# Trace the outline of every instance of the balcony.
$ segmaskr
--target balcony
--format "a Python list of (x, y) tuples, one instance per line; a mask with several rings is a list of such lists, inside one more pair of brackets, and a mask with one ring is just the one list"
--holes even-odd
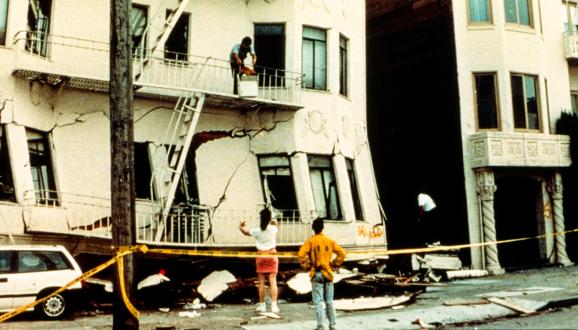
[(564, 35), (565, 55), (566, 59), (571, 62), (573, 62), (578, 61), (578, 36), (577, 34), (565, 33)]
[[(228, 61), (210, 57), (203, 57), (192, 54), (151, 54), (143, 50), (142, 54), (133, 56), (133, 68), (135, 96), (167, 99), (172, 99), (189, 92), (200, 92), (208, 94), (205, 103), (223, 106), (248, 109), (262, 105), (293, 110), (302, 108), (300, 94), (301, 90), (302, 74), (279, 69), (259, 68), (256, 79), (259, 83), (257, 96), (248, 98), (233, 94), (233, 78)], [(56, 86), (61, 86), (106, 93), (109, 89), (109, 43), (105, 42), (50, 34), (46, 35), (21, 31), (14, 36), (14, 45), (16, 57), (13, 75), (32, 80), (38, 80)]]
[[(185, 247), (225, 247), (254, 246), (254, 240), (243, 235), (238, 228), (240, 220), (247, 220), (249, 227), (258, 227), (259, 223), (258, 210), (244, 210), (216, 209), (198, 205), (184, 208), (174, 208), (164, 220), (158, 202), (147, 200), (136, 200), (136, 221), (137, 243), (151, 245)], [(48, 233), (107, 239), (111, 239), (111, 199), (53, 191), (36, 192), (28, 191), (25, 195), (25, 204), (23, 211), (27, 233)], [(283, 216), (278, 218), (280, 224), (277, 239), (278, 246), (298, 246), (311, 235), (310, 221), (313, 217), (313, 213), (304, 218), (300, 217), (298, 210), (283, 210)], [(163, 228), (162, 234), (157, 236), (158, 228)]]
[(484, 132), (470, 136), (470, 159), (472, 168), (489, 167), (567, 167), (571, 165), (570, 150), (570, 141), (569, 136), (563, 135), (550, 135), (530, 133)]

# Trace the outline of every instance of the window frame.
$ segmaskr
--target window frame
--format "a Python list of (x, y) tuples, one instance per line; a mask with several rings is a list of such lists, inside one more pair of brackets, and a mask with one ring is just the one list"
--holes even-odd
[[(132, 53), (133, 57), (138, 57), (143, 58), (147, 56), (147, 48), (148, 42), (147, 31), (147, 27), (149, 23), (149, 11), (150, 7), (142, 4), (132, 3), (131, 12), (136, 9), (140, 10), (144, 10), (145, 16), (144, 14), (145, 21), (143, 33), (140, 37), (140, 41), (139, 46), (142, 42), (143, 48), (137, 48), (138, 46), (133, 43), (132, 48)], [(137, 31), (133, 31), (131, 16), (129, 19), (131, 24), (131, 40), (134, 41), (136, 35), (135, 32)]]
[[(52, 206), (59, 206), (59, 201), (54, 168), (53, 153), (50, 146), (48, 133), (36, 130), (30, 128), (26, 128), (27, 145), (28, 149), (30, 172), (34, 184), (35, 200), (38, 205), (40, 203)], [(35, 158), (33, 155), (33, 149), (31, 149), (31, 142), (43, 146), (45, 155), (39, 155)], [(35, 168), (41, 179), (43, 180), (35, 180), (34, 172)], [(41, 136), (40, 138), (31, 138), (30, 134), (37, 134)], [(42, 159), (43, 161), (35, 165), (37, 159)], [(37, 168), (47, 167), (44, 169), (37, 170)], [(38, 148), (34, 150), (40, 151)], [(42, 182), (39, 184), (36, 182)]]
[[(317, 27), (305, 25), (302, 28), (302, 47), (301, 51), (302, 59), (301, 58), (302, 73), (305, 75), (303, 81), (303, 89), (313, 90), (328, 91), (328, 29)], [(318, 81), (316, 78), (316, 60), (315, 62), (316, 47), (317, 43), (323, 44), (324, 46), (325, 59), (324, 66), (325, 73), (323, 79), (322, 86), (316, 87)], [(308, 82), (306, 74), (304, 68), (305, 41), (312, 43), (312, 69), (311, 87), (308, 87), (307, 82)], [(307, 29), (322, 31), (324, 34), (324, 40), (319, 40), (308, 37), (305, 36), (305, 30)]]
[[(476, 127), (477, 131), (500, 131), (502, 127), (501, 118), (501, 112), (499, 92), (499, 88), (498, 73), (495, 71), (482, 71), (480, 72), (472, 72), (473, 92), (473, 102), (475, 115)], [(494, 95), (496, 122), (496, 127), (492, 128), (480, 128), (480, 114), (479, 109), (477, 81), (476, 78), (479, 76), (485, 76), (490, 75), (494, 77), (493, 83), (494, 87)]]
[[(542, 132), (543, 130), (542, 116), (541, 111), (542, 111), (540, 91), (540, 80), (538, 75), (534, 75), (530, 74), (515, 72), (510, 72), (510, 90), (512, 105), (512, 116), (514, 128), (515, 131), (536, 132)], [(525, 126), (524, 128), (516, 127), (516, 113), (513, 87), (512, 80), (513, 77), (522, 77), (522, 88), (524, 100), (524, 106)], [(527, 100), (526, 91), (526, 77), (532, 77), (534, 81), (534, 92), (536, 96), (536, 113), (537, 117), (536, 120), (538, 127), (537, 129), (529, 128), (529, 121)]]
[[(12, 192), (6, 192), (0, 191), (0, 200), (7, 202), (16, 202), (16, 198), (14, 182), (14, 177), (12, 168), (12, 164), (10, 152), (8, 145), (7, 132), (5, 124), (0, 124), (0, 166), (5, 165), (6, 167), (0, 172), (0, 176), (6, 175), (6, 179), (1, 181), (0, 182), (3, 186), (8, 185), (12, 188)], [(5, 194), (5, 197), (1, 197)]]
[[(528, 28), (534, 29), (533, 5), (533, 1), (531, 0), (511, 0), (516, 2), (516, 22), (509, 22), (508, 19), (506, 4), (508, 0), (504, 0), (504, 18), (505, 24), (515, 26), (527, 27)], [(528, 10), (528, 24), (524, 24), (520, 23), (520, 14), (519, 1), (526, 1)]]
[(350, 183), (351, 195), (354, 208), (353, 209), (356, 222), (357, 221), (365, 221), (364, 211), (361, 199), (360, 191), (362, 191), (359, 186), (359, 183), (355, 168), (355, 160), (350, 158), (345, 157), (346, 167), (349, 183)]
[[(8, 26), (10, 10), (10, 0), (0, 0), (0, 3), (4, 2), (6, 7), (4, 15), (5, 16), (4, 23), (3, 21), (4, 26), (3, 31), (0, 27), (0, 46), (6, 46), (6, 42), (8, 38)], [(0, 12), (0, 18), (2, 14)]]
[(572, 90), (570, 91), (571, 103), (571, 109), (573, 113), (578, 114), (578, 91), (576, 90)]
[[(349, 97), (349, 49), (350, 39), (343, 34), (339, 34), (339, 94), (346, 97)], [(344, 42), (345, 46), (342, 45)]]
[[(295, 181), (291, 164), (291, 157), (286, 154), (261, 154), (257, 156), (257, 165), (259, 173), (259, 177), (263, 199), (267, 205), (271, 205), (274, 209), (282, 212), (281, 220), (285, 218), (293, 218), (299, 211)], [(292, 202), (291, 200), (293, 208), (278, 208), (271, 199), (267, 194), (267, 190), (271, 189), (267, 180), (267, 189), (265, 183), (267, 174), (263, 174), (267, 170), (273, 170), (276, 172), (281, 169), (288, 169), (291, 186)], [(263, 164), (263, 160), (269, 158), (281, 158), (287, 161), (287, 165), (267, 165)], [(282, 175), (275, 174), (275, 176), (280, 176)]]
[(483, 0), (486, 2), (488, 10), (488, 21), (478, 21), (472, 20), (471, 13), (471, 1), (473, 0), (467, 0), (466, 3), (466, 9), (467, 13), (468, 25), (474, 26), (478, 26), (493, 25), (493, 10), (492, 6), (493, 4), (492, 0)]
[[(52, 26), (52, 21), (54, 2), (53, 0), (32, 0), (28, 0), (28, 8), (27, 15), (31, 14), (30, 13), (30, 9), (32, 1), (38, 1), (39, 4), (42, 1), (50, 1), (49, 11), (47, 18), (47, 27), (40, 32), (40, 37), (37, 37), (38, 29), (35, 31), (30, 31), (30, 21), (27, 16), (27, 24), (26, 22), (27, 34), (25, 47), (26, 51), (28, 51), (32, 53), (45, 58), (49, 57), (50, 48), (48, 42)], [(36, 42), (32, 42), (33, 39)], [(38, 25), (38, 20), (36, 22)]]
[[(182, 62), (188, 62), (189, 52), (190, 47), (191, 27), (191, 19), (192, 15), (187, 12), (183, 12), (177, 21), (175, 25), (171, 32), (167, 38), (167, 40), (164, 45), (163, 56), (165, 62), (175, 61)], [(186, 53), (176, 52), (167, 50), (167, 45), (172, 35), (175, 31), (175, 29), (178, 25), (181, 19), (184, 19), (185, 17), (187, 18), (186, 31), (186, 42), (184, 43), (186, 47)], [(170, 9), (166, 9), (166, 18), (170, 15), (171, 11)]]
[[(336, 175), (333, 155), (308, 154), (307, 157), (309, 174), (311, 183), (312, 192), (314, 197), (315, 207), (318, 216), (326, 220), (339, 221), (345, 220), (343, 218), (342, 204), (341, 205), (339, 188)], [(321, 173), (320, 177), (322, 180), (322, 188), (325, 211), (325, 215), (319, 213), (320, 210), (315, 197), (314, 183), (312, 179), (313, 170), (319, 170)], [(335, 189), (336, 206), (335, 206), (337, 213), (333, 218), (331, 215), (331, 191), (325, 191), (331, 189), (331, 183), (326, 184), (324, 175), (328, 170), (332, 176)], [(311, 162), (315, 158), (325, 159), (328, 160), (329, 166), (328, 167), (312, 166)]]

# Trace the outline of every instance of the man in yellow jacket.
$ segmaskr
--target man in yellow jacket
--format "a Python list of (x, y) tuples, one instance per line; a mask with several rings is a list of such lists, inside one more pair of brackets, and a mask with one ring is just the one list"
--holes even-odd
[[(312, 222), (312, 228), (315, 234), (306, 241), (300, 248), (298, 254), (299, 262), (302, 268), (310, 271), (310, 275), (312, 284), (312, 299), (315, 306), (315, 312), (317, 323), (317, 329), (323, 329), (323, 322), (324, 318), (323, 314), (323, 302), (325, 302), (326, 312), (331, 330), (335, 329), (336, 319), (333, 303), (334, 290), (333, 287), (333, 268), (339, 267), (343, 262), (345, 258), (345, 252), (334, 240), (324, 235), (322, 232), (324, 228), (324, 219), (318, 218)], [(333, 254), (337, 254), (336, 259), (332, 260)]]

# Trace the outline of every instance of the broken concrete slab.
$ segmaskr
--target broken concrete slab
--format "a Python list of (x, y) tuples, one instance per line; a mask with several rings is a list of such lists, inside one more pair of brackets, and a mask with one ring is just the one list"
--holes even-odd
[(489, 275), (488, 271), (486, 270), (467, 270), (463, 269), (465, 270), (449, 270), (446, 272), (446, 276), (448, 280), (461, 279), (471, 278), (484, 277)]
[[(311, 284), (311, 280), (308, 272), (303, 272), (297, 274), (289, 280), (287, 281), (287, 285), (292, 289), (299, 294), (305, 294), (311, 292), (312, 289)], [(354, 277), (359, 276), (359, 274), (351, 273), (334, 273), (334, 279), (333, 284), (337, 283), (345, 279)]]
[(236, 281), (235, 276), (226, 270), (222, 270), (220, 271), (215, 271), (210, 274), (202, 280), (200, 285), (198, 286), (197, 291), (208, 301), (212, 301), (223, 292), (228, 289), (228, 284)]
[(422, 256), (416, 254), (412, 254), (411, 258), (412, 270), (426, 269), (449, 270), (458, 270), (462, 268), (462, 263), (457, 255), (443, 254), (426, 254)]
[(350, 311), (365, 310), (380, 309), (394, 306), (402, 304), (410, 300), (413, 296), (413, 294), (409, 294), (407, 295), (395, 296), (373, 297), (363, 297), (351, 299), (339, 299), (334, 301), (334, 306), (336, 310)]

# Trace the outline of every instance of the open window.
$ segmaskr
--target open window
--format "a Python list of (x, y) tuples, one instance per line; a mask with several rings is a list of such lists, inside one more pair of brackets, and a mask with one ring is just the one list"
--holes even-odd
[(498, 109), (496, 73), (474, 73), (475, 93), (475, 98), (476, 102), (475, 105), (477, 116), (477, 125), (479, 130), (488, 129), (499, 129), (499, 114)]
[(45, 57), (47, 56), (48, 48), (48, 40), (51, 23), (51, 16), (52, 0), (29, 0), (28, 14), (26, 50), (35, 54)]
[[(173, 29), (170, 34), (165, 44), (165, 59), (171, 60), (184, 61), (188, 61), (189, 17), (191, 16), (187, 13), (183, 13), (179, 18)], [(167, 10), (166, 15), (167, 19), (171, 14), (171, 10)]]
[(56, 189), (54, 174), (53, 170), (51, 154), (48, 141), (48, 137), (46, 133), (28, 129), (26, 130), (30, 162), (30, 166), (34, 187), (36, 203), (54, 206), (59, 204)]
[(148, 143), (144, 142), (134, 142), (134, 160), (135, 164), (134, 168), (135, 174), (135, 197), (141, 199), (152, 199), (151, 193), (151, 189), (150, 185), (152, 176), (151, 163), (149, 158), (149, 154), (148, 150), (149, 148)]
[(10, 157), (8, 150), (8, 147), (5, 129), (4, 125), (0, 125), (0, 200), (4, 201), (8, 201), (15, 202), (15, 196), (12, 173)]
[(338, 220), (342, 218), (336, 179), (332, 163), (332, 158), (329, 156), (323, 156), (309, 155), (308, 159), (310, 176), (317, 214), (321, 218), (332, 220)]
[(283, 215), (293, 216), (298, 208), (289, 158), (286, 156), (279, 156), (274, 155), (270, 156), (259, 156), (258, 162), (265, 201), (275, 209), (283, 213)]
[(285, 66), (285, 24), (255, 24), (254, 31), (254, 47), (258, 60), (256, 70), (259, 74), (259, 86), (264, 86), (279, 87), (284, 86)]

